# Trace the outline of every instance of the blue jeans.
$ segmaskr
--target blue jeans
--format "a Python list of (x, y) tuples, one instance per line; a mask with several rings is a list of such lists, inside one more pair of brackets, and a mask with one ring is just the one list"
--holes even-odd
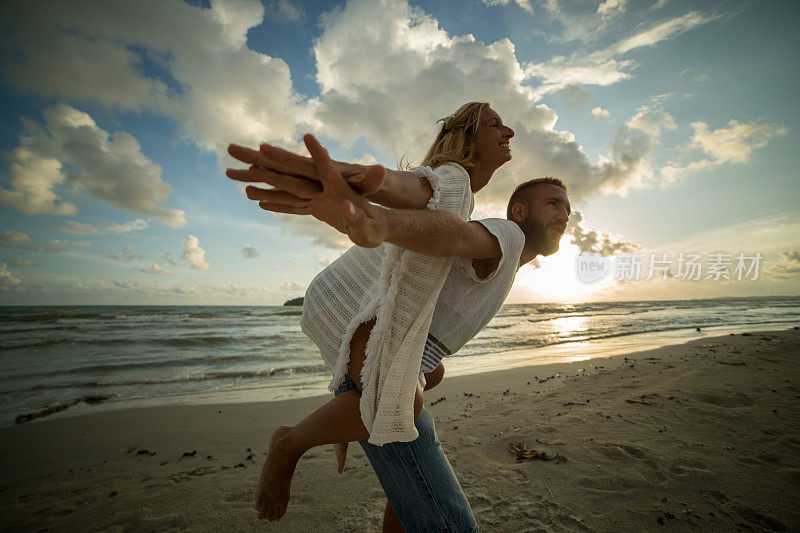
[[(366, 440), (359, 441), (374, 470), (391, 505), (407, 533), (418, 532), (477, 532), (478, 528), (469, 504), (436, 435), (433, 417), (424, 407), (415, 424), (420, 437), (410, 442), (394, 442), (379, 446), (371, 444)], [(356, 384), (347, 376), (334, 394), (338, 395), (349, 390), (356, 390)]]

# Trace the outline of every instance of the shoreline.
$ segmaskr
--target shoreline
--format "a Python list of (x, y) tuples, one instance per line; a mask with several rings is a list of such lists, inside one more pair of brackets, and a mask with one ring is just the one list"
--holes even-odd
[[(521, 531), (526, 529), (676, 531), (694, 527), (712, 530), (791, 530), (800, 528), (795, 496), (800, 488), (800, 331), (788, 330), (698, 338), (687, 343), (623, 355), (449, 377), (426, 394), (426, 408), (435, 416), (439, 437), (470, 502), (482, 531)], [(329, 395), (277, 401), (131, 408), (69, 416), (56, 416), (0, 429), (0, 465), (5, 473), (0, 490), (0, 529), (212, 530), (216, 529), (253, 530), (265, 526), (256, 520), (251, 499), (270, 433), (281, 423), (294, 423), (327, 400)], [(346, 472), (337, 476), (332, 445), (311, 450), (300, 460), (288, 513), (276, 527), (283, 531), (379, 530), (384, 502), (381, 489), (360, 448), (351, 445)], [(508, 447), (516, 443), (568, 459), (566, 463), (515, 460)]]
[[(448, 377), (469, 376), (506, 370), (609, 358), (664, 347), (680, 345), (717, 334), (782, 331), (794, 328), (794, 322), (779, 322), (770, 324), (709, 326), (698, 333), (688, 328), (641, 333), (575, 342), (557, 343), (536, 348), (520, 348), (489, 355), (447, 357), (444, 361)], [(0, 428), (13, 427), (17, 417), (34, 415), (33, 419), (22, 423), (26, 424), (66, 417), (84, 416), (89, 414), (132, 409), (176, 406), (244, 404), (287, 401), (328, 396), (329, 374), (321, 377), (312, 375), (306, 377), (305, 387), (300, 388), (295, 384), (246, 385), (225, 390), (130, 399), (116, 399), (112, 398), (90, 401), (99, 395), (88, 395), (89, 401), (84, 402), (82, 398), (25, 412), (13, 411), (0, 414)], [(278, 397), (263, 399), (268, 390)], [(52, 413), (41, 416), (34, 416), (45, 411)]]

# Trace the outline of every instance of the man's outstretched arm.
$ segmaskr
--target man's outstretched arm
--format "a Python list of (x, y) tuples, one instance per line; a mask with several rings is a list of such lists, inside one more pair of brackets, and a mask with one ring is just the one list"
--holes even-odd
[[(228, 169), (225, 175), (234, 180), (253, 183), (265, 183), (284, 190), (286, 184), (299, 179), (306, 183), (301, 190), (290, 191), (298, 197), (310, 198), (322, 190), (313, 160), (268, 144), (262, 144), (258, 151), (232, 144), (228, 148), (229, 154), (238, 160), (250, 165), (248, 169)], [(432, 195), (432, 190), (429, 181), (412, 172), (387, 169), (379, 165), (369, 166), (332, 161), (333, 166), (342, 176), (350, 186), (373, 202), (389, 207), (400, 208), (425, 208)]]

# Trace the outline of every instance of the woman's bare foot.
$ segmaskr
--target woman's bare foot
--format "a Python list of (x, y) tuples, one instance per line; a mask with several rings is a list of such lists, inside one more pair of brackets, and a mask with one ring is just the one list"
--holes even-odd
[(280, 426), (271, 437), (268, 451), (257, 486), (255, 499), (256, 503), (256, 508), (259, 512), (259, 519), (266, 519), (272, 521), (279, 520), (286, 511), (290, 497), (290, 487), (293, 475), (299, 456), (295, 456), (281, 447), (279, 442), (282, 437), (291, 430), (292, 426)]

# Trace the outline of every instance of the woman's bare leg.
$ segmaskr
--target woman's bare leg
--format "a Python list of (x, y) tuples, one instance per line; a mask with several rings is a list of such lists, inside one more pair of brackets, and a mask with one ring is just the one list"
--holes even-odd
[[(361, 383), (360, 374), (365, 358), (364, 352), (371, 329), (374, 324), (374, 320), (357, 327), (350, 344), (350, 367), (347, 373), (360, 389), (340, 394), (305, 418), (294, 427), (281, 426), (273, 433), (267, 455), (256, 490), (256, 507), (259, 512), (259, 517), (277, 521), (285, 513), (290, 497), (290, 486), (294, 471), (300, 458), (307, 450), (320, 445), (356, 441), (368, 438), (369, 434), (362, 421), (359, 407)], [(414, 419), (418, 417), (422, 407), (422, 391), (418, 384), (414, 405)]]

